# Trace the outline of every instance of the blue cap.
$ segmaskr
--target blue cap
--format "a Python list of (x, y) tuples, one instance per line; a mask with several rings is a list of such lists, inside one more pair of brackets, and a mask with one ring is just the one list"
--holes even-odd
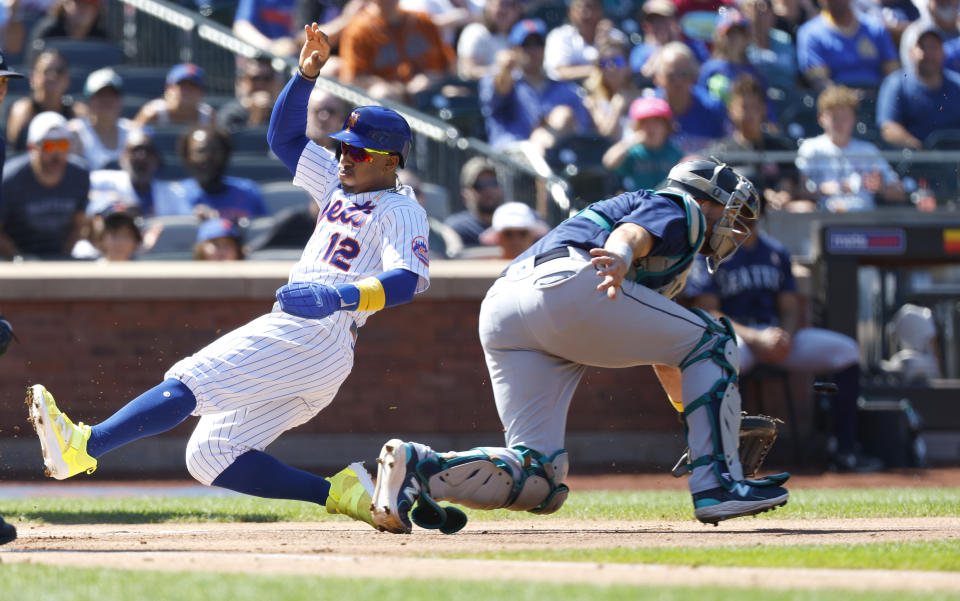
[(530, 35), (537, 35), (545, 39), (547, 29), (545, 23), (540, 19), (523, 19), (515, 24), (511, 30), (509, 36), (509, 41), (512, 46), (521, 46)]
[(400, 155), (399, 167), (403, 167), (412, 142), (411, 130), (405, 119), (394, 110), (380, 106), (364, 106), (355, 108), (347, 117), (342, 130), (330, 135), (329, 137), (353, 146), (377, 150), (395, 152)]
[(166, 77), (166, 85), (174, 85), (186, 80), (191, 81), (202, 87), (205, 87), (205, 74), (203, 69), (192, 63), (179, 63), (170, 69)]
[(239, 239), (241, 238), (239, 227), (228, 219), (217, 218), (207, 220), (201, 224), (198, 230), (197, 241), (202, 242), (222, 237), (229, 237)]

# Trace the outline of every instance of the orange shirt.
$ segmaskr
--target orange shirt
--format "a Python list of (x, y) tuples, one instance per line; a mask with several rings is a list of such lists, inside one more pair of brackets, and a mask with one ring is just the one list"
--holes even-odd
[(418, 72), (446, 72), (452, 67), (455, 52), (442, 40), (439, 31), (426, 13), (400, 11), (402, 17), (398, 23), (390, 26), (379, 14), (363, 11), (351, 20), (342, 33), (339, 52), (342, 63), (339, 77), (345, 82), (350, 82), (360, 75), (376, 75), (386, 80), (407, 82)]

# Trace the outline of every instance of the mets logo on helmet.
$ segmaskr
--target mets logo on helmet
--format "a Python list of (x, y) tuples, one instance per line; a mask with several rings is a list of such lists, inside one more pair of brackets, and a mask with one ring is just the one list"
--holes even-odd
[(353, 111), (349, 116), (346, 129), (349, 129), (355, 126), (359, 116), (357, 112)]
[(416, 236), (412, 242), (412, 249), (413, 253), (424, 265), (429, 266), (429, 251), (426, 239), (422, 236)]

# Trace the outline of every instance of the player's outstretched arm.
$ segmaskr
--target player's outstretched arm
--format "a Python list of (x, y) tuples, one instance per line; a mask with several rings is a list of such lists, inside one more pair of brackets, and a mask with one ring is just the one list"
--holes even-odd
[(305, 134), (307, 118), (307, 106), (312, 89), (321, 69), (330, 56), (330, 48), (328, 40), (317, 24), (305, 25), (306, 40), (301, 51), (298, 73), (288, 82), (279, 95), (273, 109), (268, 127), (267, 140), (271, 149), (292, 173), (296, 173), (297, 166), (304, 148), (309, 141)]
[(374, 311), (406, 303), (413, 298), (419, 277), (416, 273), (403, 269), (395, 269), (359, 281), (354, 284), (340, 284), (332, 286), (315, 282), (292, 282), (277, 290), (276, 297), (281, 309), (287, 313), (309, 319), (322, 319), (340, 310)]

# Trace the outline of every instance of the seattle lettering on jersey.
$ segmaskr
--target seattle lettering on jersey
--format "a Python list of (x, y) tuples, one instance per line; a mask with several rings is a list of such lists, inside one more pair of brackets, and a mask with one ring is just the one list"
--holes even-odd
[(718, 271), (714, 277), (721, 294), (724, 298), (742, 293), (749, 290), (767, 290), (775, 292), (780, 290), (781, 275), (780, 271), (775, 265), (744, 265), (725, 271)]

